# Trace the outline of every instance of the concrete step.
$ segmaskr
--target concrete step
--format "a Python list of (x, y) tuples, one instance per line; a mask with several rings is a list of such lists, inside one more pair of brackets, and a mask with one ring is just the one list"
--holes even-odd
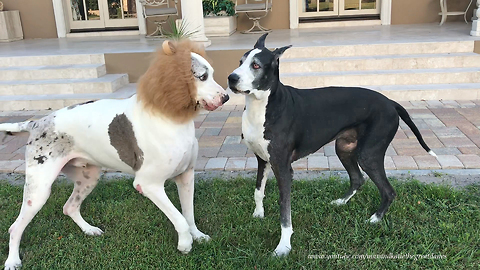
[(360, 71), (326, 72), (285, 73), (280, 75), (281, 81), (285, 84), (300, 88), (310, 88), (328, 86), (353, 86), (376, 85), (400, 85), (423, 84), (440, 84), (463, 83), (480, 83), (480, 67), (474, 67), (472, 68), (459, 68), (437, 69), (419, 69), (397, 70), (382, 70)]
[(0, 67), (0, 81), (27, 80), (35, 80), (58, 79), (69, 79), (92, 78), (98, 78), (104, 76), (106, 73), (106, 66), (103, 64), (84, 64), (82, 65), (70, 65), (48, 66), (35, 66), (21, 67), (17, 66), (9, 67)]
[(282, 59), (293, 58), (309, 58), (332, 57), (362, 56), (373, 55), (388, 55), (411, 54), (431, 54), (450, 53), (473, 52), (474, 46), (474, 40), (469, 41), (433, 42), (394, 43), (374, 44), (360, 44), (336, 46), (321, 46), (321, 44), (316, 47), (293, 47), (287, 50), (282, 57)]
[[(372, 85), (362, 86), (362, 87), (374, 90), (381, 93), (391, 99), (397, 101), (424, 100), (475, 100), (480, 99), (480, 83), (461, 83), (457, 84), (434, 84), (400, 85)], [(229, 91), (230, 99), (226, 105), (245, 105), (245, 95), (234, 94)]]
[(128, 98), (136, 93), (136, 84), (127, 84), (116, 91), (112, 93), (100, 93), (78, 94), (68, 94), (46, 95), (42, 95), (4, 96), (0, 96), (0, 111), (19, 110), (39, 110), (50, 109), (55, 110), (72, 105), (92, 100), (107, 99), (119, 99)]
[(480, 67), (480, 54), (471, 52), (465, 53), (453, 53), (431, 54), (422, 54), (390, 55), (335, 57), (313, 58), (301, 58), (281, 59), (280, 68), (280, 73), (317, 72), (351, 71), (356, 70), (380, 70), (403, 69), (420, 69), (443, 68), (478, 67)]
[(361, 86), (363, 87), (378, 91), (391, 99), (398, 101), (421, 100), (475, 100), (480, 99), (480, 82), (478, 83), (467, 83), (445, 84), (432, 84), (410, 85), (388, 85), (366, 86)]
[(77, 55), (48, 55), (32, 56), (10, 57), (0, 57), (0, 67), (10, 67), (33, 66), (47, 66), (70, 65), (93, 64), (105, 64), (104, 54), (79, 54)]
[(69, 94), (105, 93), (112, 93), (128, 83), (128, 74), (108, 74), (100, 78), (80, 79), (68, 79), (46, 80), (35, 80), (13, 81), (0, 81), (0, 96), (9, 95), (18, 95), (22, 96), (29, 95), (46, 95)]

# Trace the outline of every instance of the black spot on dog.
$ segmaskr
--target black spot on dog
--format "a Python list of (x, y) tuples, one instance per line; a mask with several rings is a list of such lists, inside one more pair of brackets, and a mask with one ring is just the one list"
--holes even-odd
[(77, 104), (72, 105), (67, 107), (67, 110), (70, 110), (78, 106), (79, 106), (95, 102), (94, 100), (91, 100), (89, 101)]
[(86, 179), (90, 179), (90, 176), (88, 171), (82, 171), (83, 177)]
[(37, 157), (32, 158), (38, 162), (38, 164), (43, 164), (48, 158), (42, 155), (40, 155)]
[(128, 165), (135, 171), (139, 170), (143, 162), (143, 151), (139, 147), (134, 133), (132, 124), (125, 114), (116, 115), (109, 125), (108, 132), (110, 139), (110, 144), (116, 149), (120, 159)]
[(81, 200), (81, 196), (79, 195), (78, 194), (75, 198), (76, 201), (80, 201)]
[(82, 182), (80, 181), (76, 181), (76, 183), (78, 186), (82, 185)]
[(39, 138), (46, 138), (47, 133), (45, 132), (43, 132), (40, 136)]
[(50, 157), (52, 154), (52, 152), (49, 152)]

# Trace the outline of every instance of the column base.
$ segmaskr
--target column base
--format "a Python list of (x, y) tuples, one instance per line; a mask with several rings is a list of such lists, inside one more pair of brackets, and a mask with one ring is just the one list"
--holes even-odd
[(470, 33), (471, 36), (480, 36), (480, 21), (478, 20), (474, 20), (472, 24), (472, 29)]

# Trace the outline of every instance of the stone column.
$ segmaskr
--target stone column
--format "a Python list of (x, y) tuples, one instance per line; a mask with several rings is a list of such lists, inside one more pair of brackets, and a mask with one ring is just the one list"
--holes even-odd
[(138, 22), (139, 32), (140, 35), (146, 35), (146, 20), (143, 15), (143, 9), (142, 4), (138, 1), (140, 0), (135, 0), (136, 2), (136, 9)]
[(472, 25), (472, 29), (470, 33), (471, 36), (480, 36), (480, 0), (476, 0), (476, 4), (477, 8), (475, 11), (475, 14), (476, 18), (473, 22)]
[(67, 33), (66, 21), (66, 17), (65, 15), (63, 1), (61, 0), (52, 0), (53, 4), (54, 14), (58, 38), (65, 38)]
[(203, 42), (206, 46), (210, 46), (211, 42), (205, 35), (203, 15), (203, 11), (202, 0), (181, 0), (182, 21), (186, 24), (187, 31), (192, 32), (196, 32), (196, 34), (190, 38), (191, 40), (199, 42)]

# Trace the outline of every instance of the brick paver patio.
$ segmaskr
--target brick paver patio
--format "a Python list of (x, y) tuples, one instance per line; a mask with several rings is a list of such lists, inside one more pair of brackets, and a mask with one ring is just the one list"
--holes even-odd
[[(470, 101), (434, 100), (432, 101), (421, 101), (399, 102), (407, 109), (423, 136), (426, 142), (438, 156), (438, 159), (427, 154), (421, 147), (411, 131), (402, 121), (395, 137), (387, 152), (385, 160), (385, 169), (390, 170), (413, 170), (470, 169), (480, 169), (480, 100)], [(255, 170), (257, 163), (253, 154), (243, 143), (241, 137), (241, 118), (244, 105), (226, 105), (217, 111), (201, 114), (195, 119), (196, 135), (199, 140), (199, 154), (196, 167), (196, 171), (211, 170), (238, 171)], [(25, 144), (29, 133), (23, 133), (16, 136), (7, 136), (0, 146), (0, 172), (11, 172), (24, 173), (25, 168), (24, 161)], [(294, 169), (315, 171), (330, 170), (345, 170), (335, 154), (334, 143), (331, 142), (315, 153), (294, 163)], [(51, 112), (49, 111), (21, 111), (19, 112), (0, 112), (0, 122), (15, 122), (36, 119)]]

